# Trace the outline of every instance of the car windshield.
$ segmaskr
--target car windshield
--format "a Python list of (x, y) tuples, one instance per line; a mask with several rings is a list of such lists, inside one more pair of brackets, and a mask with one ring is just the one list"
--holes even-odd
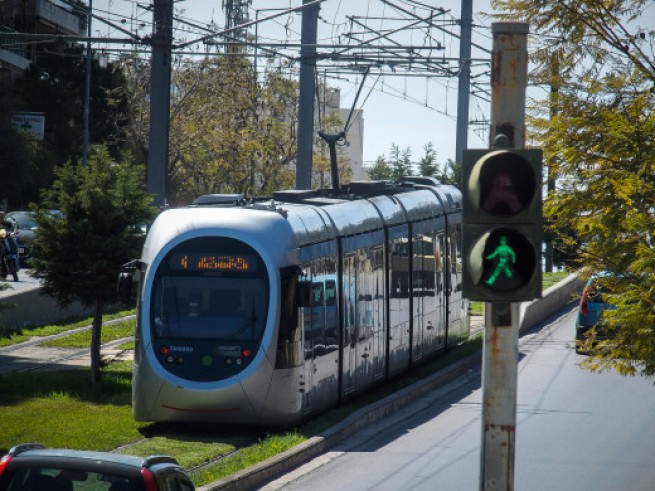
[(17, 214), (8, 214), (7, 218), (17, 224), (19, 229), (28, 230), (37, 227), (37, 225), (33, 218), (31, 214), (15, 213)]
[(9, 491), (24, 491), (28, 490), (51, 491), (85, 490), (102, 491), (116, 491), (120, 490), (143, 491), (144, 487), (141, 479), (137, 477), (129, 477), (113, 474), (80, 470), (69, 468), (20, 466), (9, 471), (3, 478), (2, 489)]

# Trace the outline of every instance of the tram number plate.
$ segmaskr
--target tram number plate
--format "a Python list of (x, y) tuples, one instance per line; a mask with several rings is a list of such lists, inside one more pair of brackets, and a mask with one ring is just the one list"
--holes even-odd
[(230, 357), (236, 357), (240, 356), (241, 352), (241, 346), (216, 346), (214, 349), (214, 355)]

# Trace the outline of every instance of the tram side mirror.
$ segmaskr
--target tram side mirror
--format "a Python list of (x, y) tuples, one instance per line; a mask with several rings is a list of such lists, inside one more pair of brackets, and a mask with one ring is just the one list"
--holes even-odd
[(133, 297), (132, 285), (133, 281), (132, 274), (128, 272), (121, 272), (118, 277), (117, 290), (117, 295), (119, 299), (127, 301), (131, 300)]
[(311, 307), (311, 303), (312, 281), (302, 281), (302, 280), (297, 282), (297, 301), (299, 307)]
[(140, 263), (138, 260), (133, 260), (123, 265), (123, 267), (118, 277), (117, 286), (117, 296), (119, 300), (128, 301), (132, 301), (136, 300), (137, 289), (135, 285), (137, 282)]

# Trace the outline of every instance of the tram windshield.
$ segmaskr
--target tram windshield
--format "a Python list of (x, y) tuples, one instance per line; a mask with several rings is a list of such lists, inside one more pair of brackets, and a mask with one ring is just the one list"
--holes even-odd
[(220, 241), (222, 248), (210, 247), (211, 253), (198, 250), (198, 244), (183, 249), (179, 246), (170, 253), (162, 263), (156, 277), (151, 302), (151, 315), (154, 338), (201, 339), (219, 339), (225, 341), (258, 341), (264, 332), (268, 306), (268, 284), (265, 266), (254, 250), (241, 242), (224, 239), (196, 239), (195, 242)]

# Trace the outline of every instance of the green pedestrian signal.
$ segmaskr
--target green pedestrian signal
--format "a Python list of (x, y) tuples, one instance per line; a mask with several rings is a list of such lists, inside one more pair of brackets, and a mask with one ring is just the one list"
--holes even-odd
[(507, 245), (507, 237), (503, 235), (504, 236), (500, 236), (500, 245), (489, 255), (485, 259), (490, 260), (497, 259), (497, 264), (491, 277), (485, 280), (485, 283), (490, 286), (494, 285), (498, 277), (503, 272), (507, 278), (511, 279), (513, 275), (512, 269), (510, 264), (516, 263), (516, 255), (513, 249)]
[(466, 150), (464, 154), (463, 171), (463, 253), (464, 257), (463, 294), (465, 298), (483, 301), (521, 301), (541, 297), (541, 164), (541, 150)]

